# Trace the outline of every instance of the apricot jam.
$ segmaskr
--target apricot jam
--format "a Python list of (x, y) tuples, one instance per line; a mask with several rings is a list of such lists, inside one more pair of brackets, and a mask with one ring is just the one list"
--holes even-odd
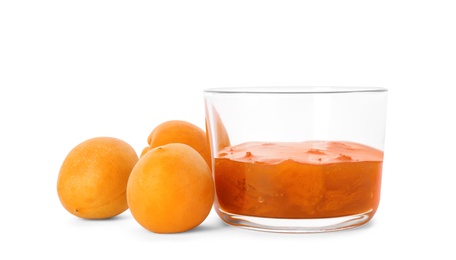
[(214, 163), (214, 176), (217, 198), (216, 205), (221, 210), (229, 213), (252, 216), (276, 218), (320, 218), (335, 217), (365, 213), (374, 214), (379, 204), (383, 155), (382, 151), (361, 144), (350, 142), (309, 141), (297, 143), (271, 143), (251, 142), (225, 148), (220, 152)]

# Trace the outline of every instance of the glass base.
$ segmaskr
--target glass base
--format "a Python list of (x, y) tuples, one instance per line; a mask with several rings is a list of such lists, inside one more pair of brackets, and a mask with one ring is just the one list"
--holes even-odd
[(281, 233), (315, 233), (330, 232), (349, 229), (361, 226), (367, 223), (373, 216), (373, 210), (358, 214), (346, 216), (329, 218), (300, 219), (269, 218), (248, 216), (229, 213), (219, 209), (215, 209), (220, 218), (229, 225), (252, 230)]

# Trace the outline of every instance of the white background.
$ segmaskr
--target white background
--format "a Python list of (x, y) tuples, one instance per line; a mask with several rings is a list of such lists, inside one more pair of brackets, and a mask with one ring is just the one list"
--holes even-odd
[[(151, 1), (85, 1), (40, 1), (0, 0), (0, 221), (1, 259), (18, 259), (43, 257), (63, 259), (161, 259), (173, 257), (201, 259), (315, 259), (319, 258), (372, 259), (408, 258), (423, 256), (427, 259), (455, 259), (454, 239), (455, 231), (455, 137), (456, 37), (456, 9), (454, 1), (325, 1), (236, 1)], [(151, 130), (160, 123), (172, 119), (186, 120), (204, 128), (203, 89), (213, 87), (250, 86), (277, 86), (282, 85), (381, 86), (389, 89), (383, 185), (380, 207), (373, 220), (363, 228), (326, 234), (298, 235), (264, 233), (228, 227), (212, 212), (198, 228), (186, 233), (166, 235), (153, 234), (137, 224), (128, 211), (113, 219), (104, 221), (89, 221), (78, 219), (64, 210), (57, 197), (56, 184), (59, 168), (68, 151), (81, 141), (96, 136), (113, 136), (127, 141), (140, 153)]]

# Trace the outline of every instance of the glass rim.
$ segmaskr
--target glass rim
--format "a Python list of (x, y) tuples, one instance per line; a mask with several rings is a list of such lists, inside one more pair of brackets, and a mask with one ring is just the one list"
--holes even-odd
[(342, 86), (293, 86), (295, 87), (285, 86), (281, 87), (277, 86), (278, 87), (232, 87), (210, 88), (204, 90), (204, 93), (213, 94), (329, 94), (348, 93), (381, 92), (385, 92), (389, 91), (385, 88), (379, 87), (372, 87)]

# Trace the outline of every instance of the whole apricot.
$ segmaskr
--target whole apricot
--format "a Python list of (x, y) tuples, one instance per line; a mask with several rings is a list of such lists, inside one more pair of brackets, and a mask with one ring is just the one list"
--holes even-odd
[(57, 184), (57, 191), (61, 203), (66, 210), (77, 217), (88, 219), (101, 219), (110, 218), (118, 215), (128, 209), (126, 197), (126, 187), (131, 171), (138, 160), (138, 157), (135, 151), (129, 144), (122, 140), (110, 137), (96, 137), (87, 140), (74, 147), (65, 158), (59, 172)]
[(195, 228), (204, 221), (210, 212), (214, 199), (214, 188), (211, 170), (201, 155), (188, 145), (179, 143), (171, 143), (151, 149), (139, 159), (130, 176), (127, 187), (127, 199), (130, 210), (135, 220), (147, 230), (157, 233), (172, 233), (183, 232)]
[(192, 123), (180, 120), (170, 120), (162, 123), (154, 128), (148, 137), (149, 148), (146, 147), (141, 154), (143, 155), (149, 150), (166, 144), (175, 143), (180, 143), (188, 145), (197, 151), (204, 159), (208, 165), (211, 165), (211, 156), (210, 152), (209, 145), (206, 138), (206, 133), (200, 128)]

